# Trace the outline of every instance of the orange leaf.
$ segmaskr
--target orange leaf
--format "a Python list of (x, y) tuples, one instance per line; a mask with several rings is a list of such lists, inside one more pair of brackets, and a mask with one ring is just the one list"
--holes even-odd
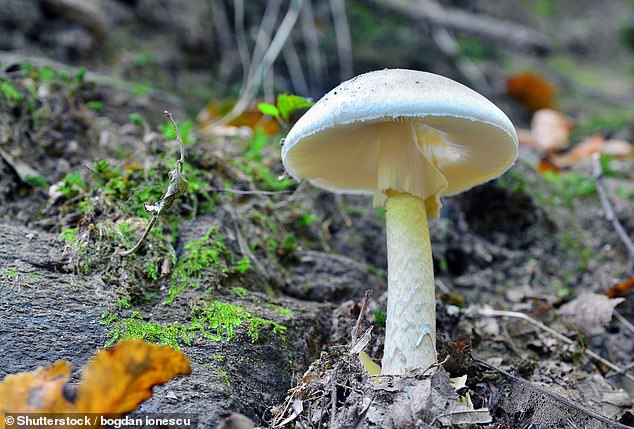
[(615, 285), (607, 290), (604, 294), (610, 298), (623, 297), (627, 296), (631, 291), (634, 287), (634, 277), (629, 279)]
[(604, 144), (604, 138), (598, 134), (585, 139), (565, 154), (560, 156), (552, 154), (551, 161), (560, 168), (566, 168), (583, 159), (591, 156), (597, 152), (601, 152)]
[(170, 347), (147, 343), (141, 340), (129, 340), (117, 344), (113, 349), (99, 351), (83, 370), (75, 404), (76, 409), (80, 412), (111, 413), (125, 413), (133, 410), (143, 401), (152, 396), (152, 386), (162, 384), (179, 374), (191, 374), (188, 358), (184, 357), (182, 353)]
[(547, 172), (559, 173), (561, 172), (561, 168), (560, 168), (549, 160), (548, 158), (541, 158), (537, 166), (537, 171), (542, 174), (546, 173)]
[(511, 76), (507, 81), (507, 87), (506, 89), (507, 95), (519, 102), (530, 111), (536, 111), (540, 109), (553, 108), (555, 105), (555, 98), (553, 86), (541, 76), (537, 74), (529, 72), (523, 72)]
[(85, 413), (122, 414), (133, 410), (144, 400), (152, 396), (152, 387), (166, 382), (176, 375), (191, 373), (189, 362), (181, 352), (170, 347), (146, 343), (141, 340), (130, 340), (119, 343), (111, 349), (99, 351), (83, 370), (75, 401), (70, 403), (64, 396), (63, 389), (70, 375), (70, 367), (62, 360), (47, 368), (42, 367), (32, 371), (7, 376), (0, 384), (0, 421), (4, 422), (4, 413)]
[(73, 405), (65, 400), (61, 390), (68, 380), (71, 368), (65, 361), (59, 361), (49, 367), (40, 367), (33, 371), (9, 375), (0, 383), (0, 421), (4, 421), (4, 413), (60, 412), (66, 410)]

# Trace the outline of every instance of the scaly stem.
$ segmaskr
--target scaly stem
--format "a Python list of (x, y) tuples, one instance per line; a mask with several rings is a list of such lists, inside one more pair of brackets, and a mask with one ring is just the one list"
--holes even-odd
[(385, 204), (388, 260), (388, 294), (386, 331), (382, 370), (382, 374), (401, 374), (413, 368), (426, 368), (436, 362), (435, 291), (431, 247), (427, 222), (427, 215), (424, 201), (407, 193), (401, 193), (388, 190)]

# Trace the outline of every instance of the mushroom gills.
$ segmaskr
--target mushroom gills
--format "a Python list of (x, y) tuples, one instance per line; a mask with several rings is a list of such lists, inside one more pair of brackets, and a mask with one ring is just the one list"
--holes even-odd
[(437, 218), (441, 207), (439, 195), (449, 187), (447, 180), (439, 168), (446, 157), (453, 156), (453, 152), (442, 134), (423, 124), (409, 120), (400, 120), (375, 125), (375, 138), (379, 147), (377, 154), (378, 159), (377, 182), (374, 198), (374, 207), (381, 207), (385, 204), (387, 190), (406, 192), (424, 201), (428, 218)]

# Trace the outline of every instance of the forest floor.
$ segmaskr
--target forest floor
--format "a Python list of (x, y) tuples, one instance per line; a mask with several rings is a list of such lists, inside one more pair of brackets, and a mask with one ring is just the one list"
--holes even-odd
[[(382, 355), (386, 300), (386, 252), (383, 210), (374, 209), (370, 198), (335, 195), (285, 179), (279, 157), (279, 134), (233, 127), (221, 135), (201, 132), (187, 117), (186, 105), (178, 96), (56, 64), (51, 67), (25, 66), (21, 56), (3, 53), (0, 59), (0, 332), (0, 377), (67, 360), (78, 370), (99, 349), (131, 336), (180, 348), (191, 361), (192, 373), (159, 386), (138, 412), (192, 412), (207, 426), (238, 427), (239, 412), (261, 426), (277, 424), (299, 427), (441, 427), (472, 424), (482, 427), (614, 427), (633, 426), (634, 372), (614, 370), (631, 366), (634, 353), (634, 295), (623, 285), (620, 299), (608, 299), (604, 293), (634, 276), (631, 258), (604, 213), (589, 157), (560, 173), (539, 173), (541, 152), (522, 146), (518, 162), (502, 177), (444, 201), (441, 217), (430, 224), (437, 293), (438, 367), (403, 378), (371, 377), (357, 357), (362, 349), (377, 363)], [(140, 238), (150, 218), (144, 204), (161, 198), (179, 153), (174, 134), (161, 111), (172, 111), (183, 135), (189, 191), (160, 219), (137, 254), (123, 255)], [(604, 158), (604, 184), (614, 212), (631, 238), (634, 233), (634, 158)], [(582, 138), (605, 125), (583, 126), (575, 137)], [(598, 102), (592, 117), (606, 118), (605, 103)], [(618, 127), (627, 138), (632, 126), (620, 120)], [(576, 105), (576, 95), (568, 95), (561, 104)], [(360, 341), (351, 340), (358, 319)], [(371, 293), (362, 313), (365, 291)]]

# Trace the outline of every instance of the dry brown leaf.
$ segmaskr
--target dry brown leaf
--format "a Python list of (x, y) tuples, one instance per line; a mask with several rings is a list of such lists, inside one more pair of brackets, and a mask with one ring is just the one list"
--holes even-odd
[[(225, 125), (238, 128), (241, 127), (247, 127), (253, 129), (260, 127), (268, 135), (277, 135), (281, 129), (276, 120), (270, 116), (266, 115), (259, 111), (256, 103), (248, 108), (248, 109), (236, 118)], [(196, 116), (200, 127), (200, 132), (206, 134), (212, 133), (211, 126), (225, 114), (230, 110), (230, 106), (224, 106), (217, 103), (210, 103)]]
[(72, 406), (62, 395), (62, 389), (68, 380), (71, 369), (65, 361), (59, 361), (49, 367), (40, 367), (33, 371), (9, 375), (0, 383), (0, 421), (4, 421), (4, 413), (62, 412)]
[(534, 145), (540, 150), (547, 153), (557, 150), (563, 149), (569, 146), (569, 140), (570, 130), (574, 127), (574, 123), (570, 117), (560, 112), (550, 109), (541, 109), (534, 113), (531, 123), (531, 133), (533, 137)]
[(536, 111), (540, 109), (553, 108), (555, 105), (555, 92), (553, 86), (541, 76), (535, 73), (527, 72), (523, 72), (511, 76), (507, 81), (507, 87), (506, 89), (507, 95), (513, 98), (519, 102), (530, 111)]
[(595, 153), (603, 151), (604, 145), (604, 138), (599, 135), (594, 135), (587, 138), (563, 155), (560, 156), (552, 154), (550, 158), (553, 164), (554, 164), (561, 169), (564, 169), (569, 167), (583, 159), (590, 157)]
[(180, 352), (170, 347), (147, 343), (140, 340), (131, 340), (120, 343), (112, 349), (99, 351), (91, 360), (83, 371), (77, 394), (76, 409), (82, 412), (109, 413), (125, 413), (133, 410), (144, 400), (152, 396), (151, 388), (155, 385), (162, 384), (179, 374), (185, 375), (191, 373), (188, 359)]
[(607, 154), (613, 156), (617, 158), (625, 158), (634, 157), (634, 145), (631, 143), (625, 140), (609, 139), (604, 142), (602, 150), (602, 153)]
[(573, 300), (560, 307), (558, 313), (575, 329), (583, 333), (589, 333), (598, 327), (602, 327), (608, 324), (612, 318), (615, 307), (619, 304), (624, 301), (624, 298), (618, 298), (610, 299), (604, 295), (591, 293), (587, 293), (581, 295)]
[(164, 383), (179, 374), (187, 375), (191, 372), (189, 362), (181, 352), (170, 347), (147, 343), (141, 340), (128, 340), (120, 343), (110, 349), (98, 351), (83, 370), (75, 402), (70, 402), (64, 398), (63, 389), (70, 375), (70, 366), (62, 360), (47, 368), (42, 367), (32, 371), (7, 376), (0, 384), (0, 421), (4, 421), (4, 413), (36, 412), (122, 414), (133, 410), (144, 400), (152, 396), (152, 386)]

